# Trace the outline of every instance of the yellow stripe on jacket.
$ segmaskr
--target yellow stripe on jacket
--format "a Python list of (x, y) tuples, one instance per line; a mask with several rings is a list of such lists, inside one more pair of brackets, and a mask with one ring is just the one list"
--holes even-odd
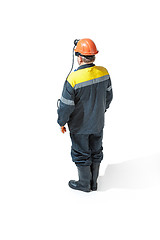
[(74, 72), (73, 72), (69, 75), (67, 80), (73, 88), (78, 84), (84, 82), (99, 78), (109, 74), (106, 68), (99, 66), (95, 66), (88, 68), (80, 69)]

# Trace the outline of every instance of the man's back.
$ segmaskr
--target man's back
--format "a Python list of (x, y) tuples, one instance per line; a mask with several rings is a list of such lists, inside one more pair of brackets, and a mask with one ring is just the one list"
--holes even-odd
[(99, 133), (103, 129), (104, 125), (104, 114), (110, 103), (112, 99), (112, 91), (110, 77), (108, 71), (103, 67), (96, 66), (93, 64), (86, 64), (79, 67), (76, 71), (71, 73), (68, 78), (65, 84), (64, 90), (62, 96), (63, 96), (62, 101), (64, 100), (64, 104), (66, 104), (65, 99), (69, 100), (74, 102), (70, 102), (70, 106), (74, 104), (74, 109), (69, 117), (68, 124), (69, 128), (72, 133), (85, 134)]

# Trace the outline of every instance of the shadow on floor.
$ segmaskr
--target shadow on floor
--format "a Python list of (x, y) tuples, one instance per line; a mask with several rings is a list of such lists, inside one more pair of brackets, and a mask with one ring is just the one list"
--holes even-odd
[(143, 158), (132, 160), (126, 161), (121, 163), (108, 165), (103, 176), (99, 176), (98, 183), (98, 190), (101, 191), (105, 191), (111, 189), (135, 189), (148, 188), (153, 187), (159, 185), (160, 187), (160, 154), (156, 154), (158, 155), (154, 155)]

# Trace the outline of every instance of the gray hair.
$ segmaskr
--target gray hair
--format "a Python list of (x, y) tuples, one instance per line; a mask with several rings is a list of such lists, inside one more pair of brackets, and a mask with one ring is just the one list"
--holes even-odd
[(81, 56), (84, 63), (88, 63), (96, 61), (95, 60), (95, 55), (87, 56), (83, 56), (85, 55)]

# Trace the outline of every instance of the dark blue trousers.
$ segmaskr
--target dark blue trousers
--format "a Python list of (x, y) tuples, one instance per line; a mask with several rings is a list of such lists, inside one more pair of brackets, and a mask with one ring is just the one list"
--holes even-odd
[(103, 157), (103, 149), (102, 145), (103, 133), (103, 129), (100, 133), (96, 134), (89, 134), (91, 135), (83, 134), (76, 134), (70, 133), (70, 135), (72, 143), (71, 152), (72, 160), (78, 167), (78, 165), (85, 166), (89, 166), (94, 162), (100, 163), (102, 161)]

